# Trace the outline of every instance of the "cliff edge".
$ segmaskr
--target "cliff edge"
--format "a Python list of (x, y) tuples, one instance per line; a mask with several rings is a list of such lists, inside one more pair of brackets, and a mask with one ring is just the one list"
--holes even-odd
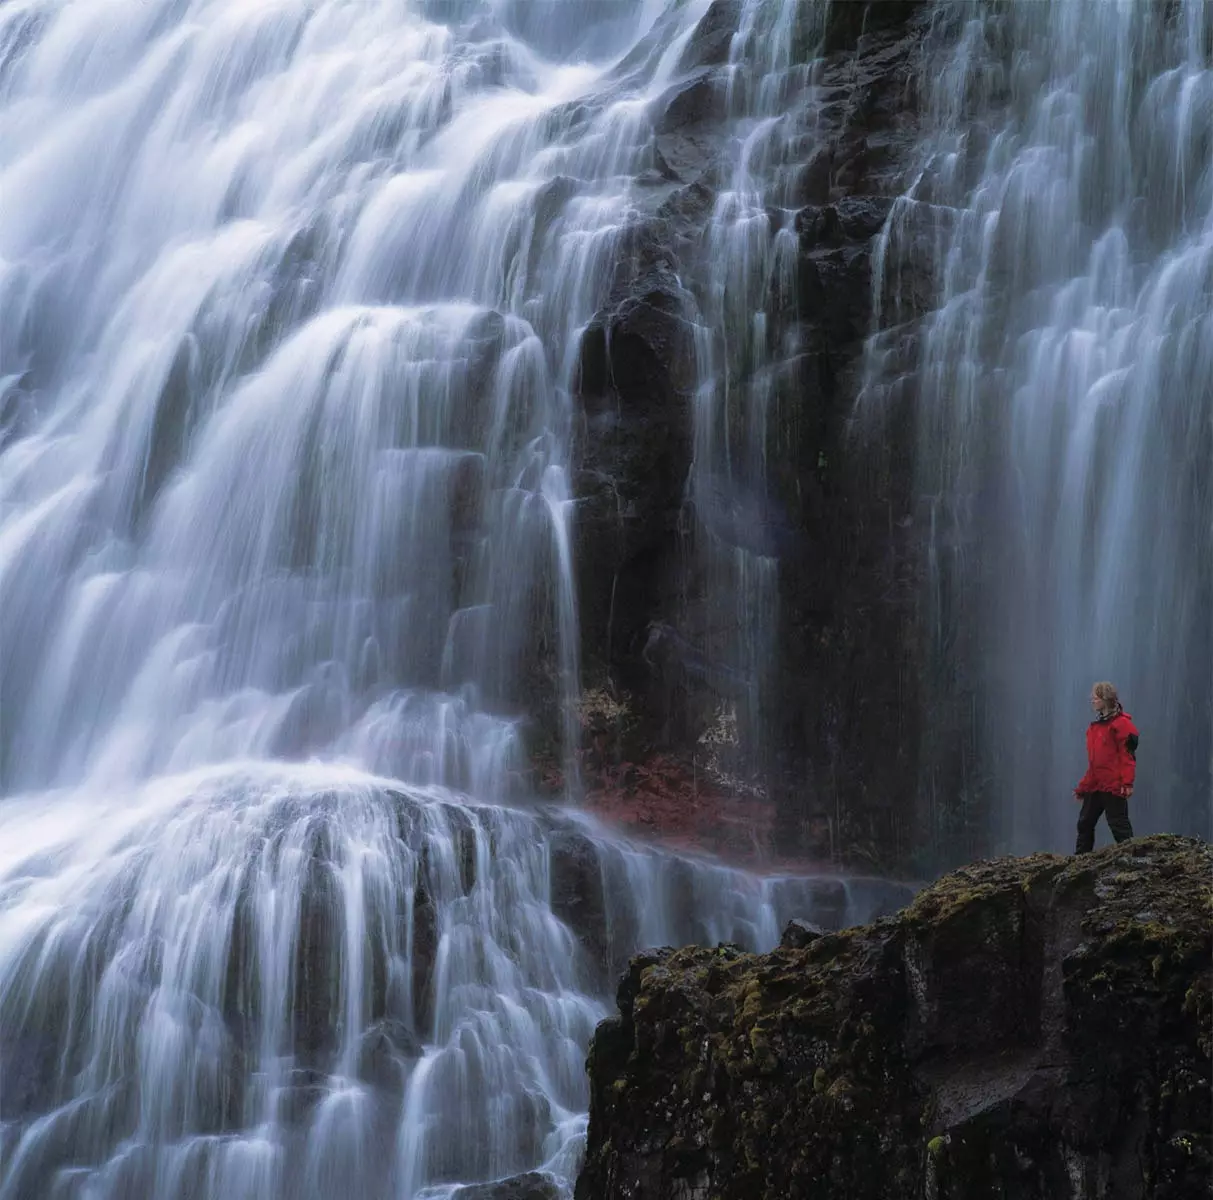
[(576, 1193), (578, 1200), (792, 1200), (807, 1197), (1045, 1200), (1208, 1197), (1213, 1169), (1211, 1126), (1213, 850), (1198, 840), (1155, 835), (1074, 859), (1045, 854), (977, 863), (941, 879), (898, 914), (875, 924), (819, 936), (801, 925), (768, 955), (748, 955), (728, 946), (652, 951), (633, 959), (618, 991), (619, 1015), (600, 1024), (590, 1049), (591, 1109), (586, 1163)]

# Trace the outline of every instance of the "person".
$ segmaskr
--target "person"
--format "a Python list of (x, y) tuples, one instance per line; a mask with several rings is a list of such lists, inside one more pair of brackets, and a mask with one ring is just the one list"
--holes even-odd
[(1090, 701), (1096, 716), (1087, 729), (1088, 770), (1075, 789), (1075, 800), (1081, 804), (1077, 825), (1076, 855), (1093, 850), (1096, 825), (1101, 815), (1106, 816), (1108, 826), (1117, 843), (1134, 836), (1128, 813), (1128, 801), (1134, 789), (1139, 731), (1120, 703), (1116, 688), (1109, 682), (1098, 682), (1093, 685)]

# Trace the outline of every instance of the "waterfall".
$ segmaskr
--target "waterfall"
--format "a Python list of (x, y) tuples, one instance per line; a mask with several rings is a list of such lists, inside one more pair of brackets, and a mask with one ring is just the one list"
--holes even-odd
[[(668, 86), (706, 1), (274, 0), (12, 0), (0, 8), (0, 564), (0, 1200), (309, 1200), (442, 1197), (461, 1184), (541, 1167), (566, 1189), (576, 1169), (586, 1110), (585, 1047), (625, 956), (643, 945), (722, 940), (769, 947), (792, 914), (834, 925), (865, 919), (905, 894), (876, 882), (760, 877), (626, 843), (569, 810), (528, 805), (525, 749), (537, 673), (558, 695), (571, 756), (578, 645), (571, 554), (571, 393), (580, 334), (602, 304), (635, 213), (635, 180), (653, 163), (648, 104)], [(733, 231), (743, 244), (754, 189), (738, 186)], [(770, 120), (777, 97), (743, 102)], [(743, 245), (729, 271), (748, 279)]]
[(0, 1197), (294, 1198), (447, 1196), (456, 1181), (495, 1178), (541, 1165), (567, 1188), (577, 1168), (588, 1096), (583, 1063), (590, 1032), (607, 1011), (605, 989), (637, 946), (696, 942), (771, 945), (789, 916), (810, 911), (835, 927), (905, 900), (896, 888), (873, 881), (758, 877), (617, 842), (575, 814), (478, 804), (438, 787), (408, 789), (349, 767), (249, 762), (156, 779), (118, 792), (43, 793), (6, 800), (0, 871), (0, 1024), (5, 1086), (0, 1097)]
[[(922, 787), (925, 821), (940, 837), (992, 808), (994, 841), (1012, 850), (1069, 848), (1074, 816), (1069, 794), (1085, 766), (1083, 738), (1091, 682), (1111, 678), (1142, 731), (1134, 828), (1208, 833), (1213, 804), (1213, 101), (1213, 19), (1203, 0), (1164, 5), (1060, 0), (1051, 4), (939, 5), (919, 84), (927, 127), (910, 187), (894, 206), (876, 254), (877, 332), (869, 342), (860, 416), (868, 421), (910, 396), (918, 414), (918, 520), (925, 544), (926, 706), (932, 727)], [(914, 345), (912, 367), (899, 347)]]
[(705, 245), (699, 300), (705, 318), (697, 331), (698, 388), (694, 408), (694, 451), (689, 487), (696, 545), (702, 564), (705, 607), (699, 640), (723, 699), (719, 720), (736, 726), (735, 740), (748, 749), (734, 766), (750, 785), (763, 789), (774, 746), (771, 727), (780, 615), (779, 566), (789, 531), (770, 466), (778, 448), (778, 401), (791, 382), (781, 375), (802, 349), (795, 320), (798, 241), (790, 195), (806, 142), (805, 112), (812, 113), (813, 49), (824, 33), (826, 6), (751, 2), (741, 6), (739, 26), (730, 43), (723, 107), (735, 120), (729, 176), (716, 197)]

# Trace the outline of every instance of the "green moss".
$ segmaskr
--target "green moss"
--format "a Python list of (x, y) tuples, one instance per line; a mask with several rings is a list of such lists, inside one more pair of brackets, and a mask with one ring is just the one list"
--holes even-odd
[[(987, 1195), (992, 1172), (1021, 1170), (1006, 1157), (1012, 1142), (993, 1111), (963, 1126), (940, 1127), (940, 1100), (924, 1083), (918, 1056), (946, 1051), (957, 1036), (965, 1054), (989, 1056), (992, 1071), (1025, 1053), (1018, 1025), (989, 1023), (989, 979), (1003, 980), (1039, 1004), (1040, 975), (1031, 975), (1033, 955), (1051, 954), (1061, 928), (1079, 940), (1072, 954), (1044, 965), (1063, 976), (1062, 1012), (1052, 1033), (1069, 1067), (1112, 1097), (1149, 1097), (1148, 1138), (1159, 1174), (1194, 1173), (1208, 1160), (1207, 1139), (1178, 1124), (1208, 1086), (1213, 997), (1210, 991), (1209, 850), (1197, 843), (1146, 838), (1075, 860), (1043, 855), (978, 864), (927, 888), (903, 914), (875, 925), (824, 937), (804, 950), (755, 955), (691, 948), (636, 962), (620, 995), (628, 1044), (626, 1066), (591, 1057), (591, 1070), (602, 1069), (591, 1112), (586, 1195), (612, 1195), (603, 1180), (628, 1178), (661, 1147), (680, 1146), (680, 1157), (705, 1155), (715, 1164), (709, 1191), (723, 1200), (824, 1195), (905, 1200), (920, 1194), (924, 1153), (947, 1174), (948, 1195)], [(973, 994), (959, 1015), (977, 1014), (968, 1034), (940, 1018), (940, 982)], [(906, 984), (911, 951), (935, 973), (921, 994)], [(1039, 1145), (1058, 1141), (1050, 1113), (1065, 1110), (1065, 1097), (1040, 1116)], [(935, 1006), (936, 1030), (917, 1018), (923, 1003)]]

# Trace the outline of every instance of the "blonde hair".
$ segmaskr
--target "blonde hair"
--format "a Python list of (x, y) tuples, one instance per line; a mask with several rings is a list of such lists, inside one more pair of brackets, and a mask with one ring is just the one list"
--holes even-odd
[(1119, 706), (1119, 699), (1117, 689), (1111, 682), (1103, 681), (1094, 683), (1091, 694), (1101, 701), (1107, 710)]

